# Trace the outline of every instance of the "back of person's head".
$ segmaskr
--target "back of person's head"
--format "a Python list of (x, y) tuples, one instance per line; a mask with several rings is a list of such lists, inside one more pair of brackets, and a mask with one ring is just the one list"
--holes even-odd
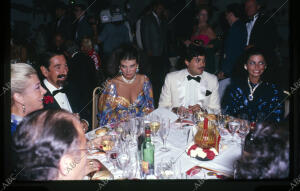
[(204, 48), (200, 46), (190, 45), (190, 46), (186, 48), (184, 56), (184, 59), (188, 61), (189, 62), (195, 57), (202, 56), (206, 56), (205, 50)]
[(11, 80), (10, 84), (11, 88), (11, 104), (14, 104), (13, 95), (16, 93), (22, 94), (24, 91), (26, 89), (28, 80), (33, 76), (31, 75), (37, 75), (37, 73), (35, 69), (30, 65), (25, 63), (13, 63), (15, 64), (11, 64)]
[(280, 179), (287, 178), (289, 174), (289, 133), (287, 127), (276, 127), (270, 124), (259, 124), (254, 134), (254, 141), (247, 146), (247, 153), (244, 153), (241, 159), (237, 161), (237, 165), (235, 171), (235, 178), (240, 179)]
[(240, 18), (243, 16), (243, 10), (240, 4), (236, 3), (231, 3), (233, 4), (229, 4), (226, 8), (226, 12), (228, 13), (232, 13), (235, 17)]
[(77, 120), (69, 112), (62, 110), (51, 109), (47, 110), (41, 110), (35, 111), (27, 115), (19, 125), (13, 138), (13, 149), (16, 159), (16, 167), (20, 172), (17, 177), (19, 180), (54, 180), (58, 178), (59, 172), (61, 170), (60, 161), (63, 156), (71, 153), (74, 158), (80, 157), (80, 153), (78, 149), (81, 143), (80, 134), (81, 133), (79, 128), (75, 126), (74, 120)]

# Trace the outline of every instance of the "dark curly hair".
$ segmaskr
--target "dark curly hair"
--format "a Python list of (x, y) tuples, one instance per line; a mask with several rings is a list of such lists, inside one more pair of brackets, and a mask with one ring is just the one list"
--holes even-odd
[(244, 153), (241, 159), (237, 161), (236, 165), (235, 174), (235, 179), (281, 179), (288, 178), (289, 172), (289, 138), (288, 131), (286, 127), (276, 127), (270, 124), (264, 125), (260, 124), (255, 131), (254, 135), (254, 139), (253, 143), (249, 145), (247, 149), (247, 153)]
[(115, 77), (119, 72), (119, 67), (122, 60), (135, 60), (141, 69), (142, 65), (140, 61), (141, 61), (141, 54), (140, 50), (131, 44), (123, 44), (112, 53), (108, 59), (107, 62), (106, 72), (108, 73), (109, 77)]
[[(16, 178), (20, 180), (54, 180), (58, 177), (59, 167), (59, 162), (62, 156), (72, 150), (73, 151), (79, 147), (80, 143), (78, 130), (75, 127), (69, 112), (59, 109), (49, 109), (47, 110), (43, 109), (31, 113), (25, 117), (19, 125), (13, 138), (13, 149), (16, 161), (16, 168), (21, 172)], [(74, 152), (76, 158), (80, 156), (80, 152)]]

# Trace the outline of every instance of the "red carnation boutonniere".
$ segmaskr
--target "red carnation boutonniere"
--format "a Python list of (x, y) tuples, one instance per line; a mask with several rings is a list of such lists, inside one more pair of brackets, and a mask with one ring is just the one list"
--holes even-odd
[(51, 96), (44, 96), (44, 99), (43, 100), (45, 104), (53, 103), (54, 101), (53, 97)]

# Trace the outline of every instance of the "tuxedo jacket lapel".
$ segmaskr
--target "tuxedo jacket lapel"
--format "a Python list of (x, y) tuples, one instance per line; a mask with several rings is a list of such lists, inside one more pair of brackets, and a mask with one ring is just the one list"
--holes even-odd
[[(50, 92), (48, 88), (44, 85), (43, 81), (41, 81), (41, 84), (43, 88), (47, 91), (45, 95), (44, 96), (43, 104), (45, 109), (51, 108), (60, 109), (60, 107), (58, 103), (55, 99), (54, 97)], [(49, 103), (45, 103), (45, 99), (48, 95), (49, 96), (53, 98), (53, 103), (47, 102)]]

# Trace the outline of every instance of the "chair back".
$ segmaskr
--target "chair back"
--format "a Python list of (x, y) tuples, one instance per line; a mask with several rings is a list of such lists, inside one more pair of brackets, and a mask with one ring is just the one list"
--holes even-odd
[(93, 102), (92, 109), (92, 129), (98, 128), (97, 127), (99, 123), (98, 116), (97, 118), (98, 110), (98, 101), (100, 96), (100, 92), (101, 88), (100, 87), (96, 87), (93, 91), (93, 97), (92, 104)]

